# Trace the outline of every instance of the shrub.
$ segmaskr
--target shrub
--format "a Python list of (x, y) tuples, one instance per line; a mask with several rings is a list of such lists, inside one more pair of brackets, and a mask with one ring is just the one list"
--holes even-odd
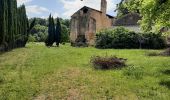
[(164, 51), (159, 53), (155, 52), (150, 52), (145, 55), (150, 56), (170, 56), (170, 48), (168, 48)]
[(75, 43), (72, 43), (72, 46), (79, 47), (87, 47), (88, 46), (86, 42), (87, 42), (85, 36), (86, 35), (79, 35), (75, 41)]
[(160, 53), (160, 55), (165, 56), (170, 56), (170, 48), (169, 48), (164, 51), (165, 52)]
[(107, 48), (137, 48), (139, 47), (139, 43), (137, 37), (139, 36), (136, 33), (128, 31), (128, 30), (122, 27), (118, 27), (118, 28), (111, 30), (107, 30), (99, 31), (101, 32), (97, 33), (96, 40), (96, 47), (99, 48), (104, 48), (102, 49)]
[(151, 33), (143, 33), (142, 35), (145, 39), (145, 41), (142, 46), (142, 48), (155, 49), (161, 49), (166, 47), (166, 41), (165, 37), (163, 37), (161, 33), (158, 33), (158, 34), (150, 32)]
[(108, 30), (110, 29), (103, 30), (97, 33), (96, 38), (95, 44), (96, 43), (95, 47), (98, 48), (104, 49), (109, 48), (123, 49), (124, 48), (141, 48), (158, 49), (165, 48), (166, 46), (165, 38), (160, 34), (150, 33), (140, 34), (142, 33), (136, 33), (128, 30), (122, 27), (117, 27), (119, 28), (112, 29)]
[(148, 56), (159, 56), (160, 54), (156, 52), (149, 52), (145, 54)]
[(120, 58), (115, 57), (117, 56), (112, 56), (108, 57), (108, 56), (103, 57), (99, 56), (95, 56), (91, 58), (91, 61), (90, 61), (95, 69), (114, 69), (121, 68), (127, 65), (125, 63), (126, 61), (126, 59)]
[(34, 36), (30, 35), (29, 34), (28, 42), (35, 42), (36, 40), (36, 38)]

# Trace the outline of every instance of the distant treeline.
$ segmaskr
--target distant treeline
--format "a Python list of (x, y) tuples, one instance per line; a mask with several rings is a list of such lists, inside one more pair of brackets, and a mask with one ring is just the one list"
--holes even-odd
[(34, 26), (33, 23), (35, 23), (35, 19), (31, 25), (29, 25), (28, 19), (26, 13), (25, 5), (21, 5), (20, 7), (17, 7), (17, 0), (0, 0), (0, 52), (5, 51), (11, 50), (11, 49), (19, 47), (24, 47), (28, 39), (28, 33), (33, 26)]
[[(29, 20), (30, 24), (34, 19), (36, 19), (35, 25), (47, 26), (48, 28), (49, 22), (48, 18), (44, 19), (46, 18), (31, 18)], [(66, 26), (68, 29), (70, 26), (70, 19), (65, 19), (59, 18), (59, 19), (61, 23), (62, 24)], [(57, 18), (54, 18), (54, 22), (57, 22)]]
[[(29, 21), (30, 24), (34, 19), (36, 19), (35, 26), (30, 32), (28, 42), (45, 42), (48, 37), (48, 32), (49, 22), (49, 18), (30, 18)], [(52, 19), (54, 20), (54, 24), (57, 24), (57, 19), (59, 19), (61, 26), (61, 43), (64, 43), (69, 42), (70, 25), (70, 20), (68, 19), (56, 18)]]

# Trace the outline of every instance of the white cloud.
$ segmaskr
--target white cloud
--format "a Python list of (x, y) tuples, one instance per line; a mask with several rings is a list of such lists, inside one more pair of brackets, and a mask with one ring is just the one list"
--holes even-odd
[(53, 15), (54, 19), (55, 18), (59, 17), (59, 15), (56, 11)]
[(48, 12), (50, 12), (47, 8), (36, 5), (32, 5), (30, 6), (26, 6), (27, 13), (28, 13), (31, 14), (29, 13), (34, 14), (42, 14)]
[[(101, 0), (82, 0), (84, 1), (78, 0), (59, 0), (63, 3), (65, 11), (63, 14), (63, 17), (69, 18), (71, 15), (84, 6), (87, 6), (95, 9), (100, 10)], [(114, 0), (107, 0), (107, 10), (108, 12), (112, 10), (113, 12), (116, 7), (116, 2), (115, 4)]]
[(20, 5), (28, 3), (34, 0), (17, 0), (17, 4)]

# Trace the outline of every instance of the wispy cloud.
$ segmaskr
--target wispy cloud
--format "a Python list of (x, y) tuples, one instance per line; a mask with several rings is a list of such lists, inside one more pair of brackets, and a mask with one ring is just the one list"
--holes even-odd
[(34, 0), (17, 0), (17, 4), (20, 5), (28, 3)]
[(26, 6), (27, 13), (36, 14), (42, 14), (48, 12), (50, 12), (47, 8), (36, 5), (29, 5), (31, 6)]
[(56, 12), (54, 12), (53, 17), (55, 18), (59, 17), (59, 14)]
[[(78, 0), (60, 0), (60, 2), (62, 2), (64, 6), (65, 12), (64, 11), (63, 16), (68, 18), (75, 12), (81, 8), (81, 7), (86, 6), (99, 10), (100, 10), (100, 8), (101, 0), (82, 0), (84, 1)], [(113, 12), (116, 7), (116, 2), (115, 4), (114, 0), (107, 0), (107, 11), (111, 11), (112, 10)]]

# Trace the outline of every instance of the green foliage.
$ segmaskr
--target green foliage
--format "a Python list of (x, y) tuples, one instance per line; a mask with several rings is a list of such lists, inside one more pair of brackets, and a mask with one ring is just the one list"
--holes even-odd
[(159, 56), (160, 54), (156, 52), (149, 52), (145, 54), (148, 56)]
[(46, 44), (46, 46), (52, 46), (55, 41), (55, 26), (53, 17), (52, 17), (50, 13), (49, 19), (47, 20), (49, 20), (48, 31), (48, 36), (45, 42)]
[(156, 49), (161, 49), (166, 47), (166, 42), (165, 37), (163, 37), (161, 33), (155, 34), (157, 33), (148, 32), (150, 33), (145, 33), (141, 35), (145, 38), (144, 44), (143, 42), (142, 46), (143, 44), (143, 48)]
[(36, 40), (35, 36), (29, 35), (28, 42), (36, 42)]
[(127, 6), (126, 8), (126, 3), (122, 2), (125, 0), (120, 0), (122, 1), (118, 4), (117, 5), (117, 10), (116, 8), (117, 13), (117, 17), (121, 17), (129, 13)]
[[(69, 44), (64, 45), (60, 45), (60, 48), (46, 48), (43, 43), (28, 43), (26, 48), (22, 48), (16, 49), (11, 52), (5, 53), (0, 56), (0, 73), (4, 73), (2, 77), (3, 82), (0, 86), (0, 100), (21, 100), (40, 99), (44, 98), (61, 100), (66, 98), (81, 99), (86, 99), (91, 100), (92, 98), (96, 100), (104, 99), (108, 99), (126, 98), (130, 100), (168, 100), (170, 97), (170, 89), (168, 88), (169, 82), (169, 74), (170, 64), (169, 57), (149, 57), (145, 55), (145, 52), (151, 51), (149, 50), (128, 49), (109, 49), (105, 50), (97, 49), (92, 47), (82, 48), (77, 48), (69, 46)], [(105, 56), (107, 52), (108, 55), (115, 55), (119, 57), (127, 58), (129, 60), (125, 63), (128, 65), (134, 65), (135, 69), (130, 70), (128, 74), (134, 73), (133, 70), (135, 70), (136, 75), (130, 75), (124, 74), (125, 69), (131, 67), (129, 66), (125, 67), (120, 70), (94, 70), (89, 63), (90, 56), (96, 55)], [(156, 52), (160, 52), (160, 50), (152, 50)], [(18, 77), (22, 75), (22, 79)], [(139, 75), (136, 73), (141, 73)], [(22, 68), (22, 71), (19, 70)]]
[(34, 37), (35, 37), (35, 42), (45, 42), (46, 38), (47, 40), (48, 31), (48, 27), (44, 26), (37, 24), (39, 25), (35, 25), (35, 27), (31, 30), (30, 35)]
[(5, 79), (3, 73), (1, 71), (0, 76), (0, 85), (4, 83)]
[(157, 29), (153, 31), (158, 31), (163, 27), (170, 27), (170, 0), (129, 0), (128, 4), (127, 2), (126, 4), (128, 9), (133, 12), (138, 10), (142, 17), (142, 20), (140, 21), (141, 27), (145, 32), (148, 31), (154, 30), (151, 28), (155, 27)]
[(128, 66), (127, 69), (126, 67), (123, 73), (124, 75), (130, 78), (138, 79), (138, 80), (143, 78), (143, 77), (145, 73), (144, 74), (144, 69), (141, 67)]
[(97, 33), (96, 40), (96, 45), (94, 45), (98, 48), (106, 49), (107, 48), (139, 48), (156, 49), (161, 49), (166, 47), (165, 37), (162, 36), (162, 34), (158, 34), (150, 32), (151, 33), (146, 33), (140, 34), (142, 33), (137, 33), (129, 31), (126, 29), (122, 27), (117, 27), (119, 28), (116, 28), (112, 30), (107, 30), (99, 31), (101, 32)]
[(57, 18), (57, 20), (55, 32), (55, 41), (57, 46), (59, 46), (59, 43), (61, 43), (61, 34), (62, 30), (60, 29), (62, 29), (59, 18)]
[(61, 24), (66, 26), (68, 29), (70, 26), (70, 20), (68, 19), (64, 19), (60, 18), (60, 20)]
[(28, 35), (29, 29), (35, 25), (33, 23), (31, 27), (29, 27), (28, 19), (26, 14), (26, 10), (24, 5), (21, 5), (21, 6), (17, 8), (17, 0), (1, 0), (0, 3), (0, 35), (0, 47), (2, 47), (4, 48), (0, 50), (3, 51), (5, 51), (10, 50), (17, 47), (24, 47), (28, 39)]
[[(29, 26), (28, 31), (27, 31), (29, 34), (32, 29), (34, 28), (35, 25), (36, 19), (34, 18), (32, 22), (30, 22), (30, 25), (28, 25)], [(29, 24), (29, 23), (28, 24)]]
[(139, 35), (133, 32), (131, 32), (122, 27), (118, 27), (118, 28), (111, 30), (107, 30), (99, 31), (101, 32), (97, 33), (96, 42), (96, 47), (99, 48), (104, 48), (102, 49), (109, 48), (139, 48), (138, 36)]
[(31, 18), (29, 19), (29, 23), (30, 23), (34, 21), (34, 19), (37, 21), (35, 21), (35, 25), (47, 26), (46, 27), (48, 26), (48, 20), (47, 19), (39, 18)]
[(70, 31), (68, 27), (65, 25), (61, 24), (61, 43), (68, 42), (69, 42), (69, 35)]
[[(30, 20), (29, 18), (29, 23), (33, 22), (35, 20), (33, 19), (37, 20), (35, 22), (35, 27), (33, 27), (33, 28), (30, 33), (31, 33), (31, 35), (35, 37), (37, 43), (38, 42), (43, 42), (47, 39), (48, 33), (48, 25), (49, 23), (47, 19), (40, 18), (31, 18)], [(70, 26), (70, 21), (69, 19), (65, 19), (59, 18), (61, 25), (61, 38), (60, 42), (62, 43), (69, 42), (69, 38), (70, 28), (69, 30)], [(54, 21), (54, 23), (57, 22), (57, 18), (55, 18)], [(43, 38), (45, 37), (46, 39)]]

